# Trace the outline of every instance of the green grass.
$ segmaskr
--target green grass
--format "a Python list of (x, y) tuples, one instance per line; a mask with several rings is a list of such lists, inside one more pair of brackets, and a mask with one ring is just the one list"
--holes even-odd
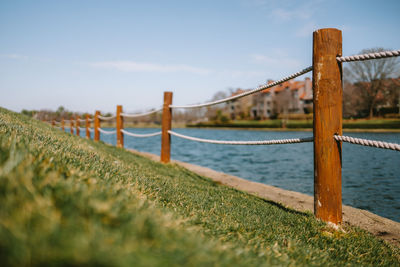
[[(277, 119), (275, 120), (254, 121), (248, 120), (236, 120), (225, 123), (218, 123), (214, 122), (200, 123), (186, 126), (191, 127), (219, 127), (242, 128), (282, 128), (282, 120)], [(373, 119), (369, 120), (365, 119), (361, 119), (359, 120), (343, 120), (343, 129), (400, 129), (400, 119)], [(310, 120), (287, 120), (286, 124), (286, 128), (291, 129), (312, 129), (313, 125), (312, 119)]]
[(360, 120), (345, 120), (343, 123), (343, 128), (348, 129), (400, 129), (400, 120), (398, 119), (372, 119), (370, 120), (364, 119)]
[(359, 229), (346, 227), (344, 232), (335, 232), (308, 213), (300, 213), (236, 190), (218, 184), (176, 165), (163, 165), (118, 148), (69, 135), (40, 122), (0, 108), (0, 260), (2, 266), (85, 265), (116, 266), (233, 266), (307, 265), (330, 266), (354, 265), (359, 266), (399, 266), (399, 250)]

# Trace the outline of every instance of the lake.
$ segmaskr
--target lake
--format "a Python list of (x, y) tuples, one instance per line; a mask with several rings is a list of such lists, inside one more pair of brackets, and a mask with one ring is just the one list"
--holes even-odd
[[(172, 159), (196, 164), (253, 181), (307, 194), (313, 196), (313, 142), (307, 143), (263, 146), (246, 146), (220, 145), (200, 143), (182, 139), (172, 136), (171, 151)], [(343, 204), (367, 210), (384, 217), (400, 222), (400, 152), (343, 143), (342, 153), (342, 189)], [(254, 130), (196, 129), (175, 129), (176, 132), (200, 138), (226, 140), (261, 140), (308, 137), (312, 136), (312, 132), (290, 132)], [(147, 138), (137, 138), (125, 136), (125, 147), (160, 155), (160, 136)], [(347, 133), (350, 136), (396, 143), (400, 143), (400, 133)], [(101, 134), (101, 140), (115, 145), (117, 136)], [(137, 133), (150, 133), (160, 129), (140, 129), (136, 128), (126, 130)]]

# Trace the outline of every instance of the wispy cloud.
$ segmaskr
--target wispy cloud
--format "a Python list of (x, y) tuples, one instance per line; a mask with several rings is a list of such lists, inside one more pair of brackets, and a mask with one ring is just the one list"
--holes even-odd
[(209, 74), (212, 70), (192, 66), (183, 64), (168, 64), (150, 63), (131, 61), (102, 61), (100, 62), (93, 62), (88, 64), (91, 66), (97, 68), (112, 69), (127, 72), (159, 72), (163, 73), (174, 72), (185, 72), (202, 75)]
[(274, 18), (278, 20), (287, 21), (298, 19), (305, 20), (311, 18), (314, 12), (314, 8), (305, 8), (301, 7), (303, 8), (293, 9), (287, 9), (279, 8), (273, 9), (271, 13), (273, 17)]
[(233, 79), (241, 79), (256, 78), (265, 76), (265, 72), (261, 71), (254, 71), (250, 70), (246, 71), (240, 70), (222, 70), (217, 73), (218, 74), (221, 76), (226, 77)]
[(277, 68), (281, 67), (288, 68), (288, 67), (292, 68), (296, 68), (300, 67), (300, 63), (298, 60), (291, 58), (285, 53), (281, 51), (275, 51), (277, 52), (273, 54), (277, 56), (270, 56), (259, 54), (254, 54), (250, 55), (250, 59), (251, 58), (253, 62), (260, 63), (266, 65), (270, 65), (271, 68)]
[(0, 57), (3, 58), (14, 59), (19, 60), (23, 60), (28, 59), (28, 57), (23, 55), (17, 54), (0, 54)]
[(315, 22), (311, 21), (304, 24), (296, 30), (296, 36), (303, 37), (311, 36), (313, 32), (314, 31), (318, 28), (317, 24)]
[[(196, 74), (203, 75), (213, 75), (219, 77), (225, 77), (228, 79), (244, 79), (264, 77), (266, 75), (265, 71), (254, 70), (228, 69), (209, 69), (194, 67), (189, 65), (181, 64), (173, 65), (175, 64), (167, 64), (147, 63), (131, 61), (105, 61), (88, 63), (90, 67), (98, 68), (121, 71), (126, 72), (155, 72), (162, 73), (183, 72)], [(277, 59), (270, 60), (274, 64), (280, 61)], [(294, 60), (289, 64), (295, 65)], [(262, 55), (255, 55), (255, 57), (262, 57)], [(267, 58), (263, 58), (263, 62), (265, 62)], [(290, 63), (288, 61), (286, 63)]]

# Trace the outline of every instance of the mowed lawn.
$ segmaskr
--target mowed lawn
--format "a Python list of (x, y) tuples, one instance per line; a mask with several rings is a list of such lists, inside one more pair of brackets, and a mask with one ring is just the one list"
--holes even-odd
[(121, 266), (249, 266), (293, 265), (342, 266), (346, 265), (363, 266), (400, 266), (399, 249), (388, 244), (359, 229), (347, 227), (338, 233), (314, 218), (311, 213), (300, 213), (236, 190), (218, 184), (174, 164), (161, 164), (106, 144), (80, 138), (60, 131), (46, 124), (0, 108), (0, 266), (71, 266), (76, 265)]

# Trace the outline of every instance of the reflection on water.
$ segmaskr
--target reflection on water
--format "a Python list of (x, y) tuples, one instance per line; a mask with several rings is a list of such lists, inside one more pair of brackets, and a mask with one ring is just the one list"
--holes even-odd
[[(193, 163), (250, 180), (304, 193), (313, 196), (313, 144), (309, 143), (261, 146), (240, 146), (205, 144), (172, 137), (172, 159)], [(399, 172), (400, 152), (343, 143), (343, 165), (342, 172), (343, 200), (344, 204), (360, 208), (400, 222), (400, 176)], [(312, 135), (312, 132), (276, 132), (257, 130), (186, 129), (175, 129), (179, 133), (202, 138), (226, 140), (260, 140), (307, 137)], [(125, 147), (156, 154), (160, 154), (160, 136), (149, 138), (135, 138), (126, 136), (125, 141)], [(400, 143), (400, 133), (352, 133), (348, 135), (356, 137)], [(102, 135), (101, 140), (115, 145), (115, 135)], [(139, 133), (148, 133), (158, 131), (158, 129), (127, 129)]]

